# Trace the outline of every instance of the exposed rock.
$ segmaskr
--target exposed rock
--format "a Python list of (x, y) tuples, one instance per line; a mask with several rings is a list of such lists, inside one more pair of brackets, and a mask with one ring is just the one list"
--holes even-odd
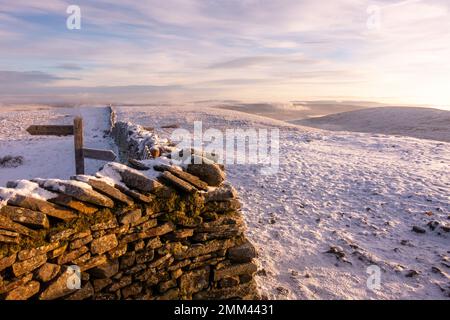
[(102, 279), (94, 279), (93, 282), (94, 291), (97, 292), (101, 291), (103, 289), (112, 283), (112, 280), (109, 278), (106, 278)]
[(198, 190), (194, 186), (187, 182), (177, 177), (171, 173), (167, 171), (164, 171), (159, 178), (160, 181), (167, 183), (177, 189), (181, 191), (189, 193), (193, 193), (197, 191)]
[(39, 292), (40, 286), (39, 282), (35, 281), (31, 281), (11, 291), (5, 296), (5, 300), (26, 300), (37, 294)]
[(130, 188), (135, 189), (142, 192), (151, 192), (162, 185), (155, 180), (149, 179), (145, 175), (138, 171), (134, 169), (127, 167), (113, 167), (113, 169), (117, 171), (120, 175), (124, 184)]
[(20, 242), (20, 237), (18, 236), (10, 236), (2, 234), (1, 233), (5, 233), (9, 231), (2, 231), (0, 230), (0, 243), (6, 243), (15, 244), (19, 244)]
[(434, 231), (438, 226), (439, 228), (440, 223), (437, 221), (430, 221), (427, 225), (430, 229), (430, 230)]
[(252, 274), (256, 272), (257, 271), (257, 267), (255, 264), (251, 263), (245, 263), (243, 264), (236, 264), (219, 270), (215, 270), (214, 273), (214, 281), (218, 281), (225, 278), (233, 276), (236, 276), (244, 274)]
[(84, 300), (94, 295), (94, 289), (91, 283), (89, 282), (87, 282), (81, 289), (76, 291), (76, 292), (65, 298), (65, 300)]
[(50, 251), (55, 249), (60, 246), (60, 242), (56, 242), (54, 243), (36, 248), (23, 250), (18, 253), (18, 259), (22, 261), (25, 260), (35, 257), (35, 256), (44, 254)]
[(159, 237), (155, 237), (157, 238), (149, 239), (146, 245), (146, 248), (151, 249), (155, 249), (159, 248), (163, 245)]
[(89, 215), (94, 213), (98, 211), (99, 210), (96, 206), (76, 200), (72, 197), (64, 194), (59, 194), (58, 196), (49, 200), (50, 202), (63, 206), (73, 209), (81, 213)]
[(230, 299), (244, 297), (251, 295), (248, 297), (256, 299), (255, 295), (256, 291), (257, 293), (256, 284), (252, 281), (245, 284), (243, 284), (230, 288), (212, 289), (208, 291), (202, 291), (194, 295), (192, 299), (199, 300), (207, 300), (226, 299)]
[(119, 218), (119, 222), (122, 224), (130, 224), (134, 223), (139, 220), (142, 216), (142, 210), (140, 209), (133, 209), (122, 214)]
[(210, 241), (204, 244), (202, 244), (192, 245), (186, 252), (179, 255), (175, 258), (180, 258), (182, 259), (187, 258), (194, 257), (207, 254), (211, 252), (217, 251), (223, 249), (227, 249), (236, 245), (234, 241), (231, 239), (227, 239), (225, 240), (216, 240)]
[(75, 240), (70, 243), (70, 249), (72, 250), (77, 249), (81, 247), (86, 245), (92, 241), (93, 241), (93, 239), (92, 235), (89, 235), (89, 236)]
[(235, 247), (228, 250), (228, 258), (232, 261), (240, 263), (251, 262), (254, 257), (255, 259), (256, 255), (256, 250), (254, 246), (249, 242), (246, 242), (246, 243), (240, 246)]
[(100, 238), (93, 240), (91, 244), (91, 252), (94, 254), (102, 254), (118, 246), (118, 242), (115, 234), (111, 234)]
[(127, 187), (119, 185), (115, 185), (115, 187), (128, 196), (138, 201), (146, 203), (151, 203), (153, 199), (154, 198), (150, 195), (145, 195), (138, 192), (134, 190), (128, 189)]
[(194, 232), (194, 229), (179, 229), (174, 231), (167, 236), (170, 240), (175, 241), (185, 239), (193, 236)]
[(241, 216), (234, 213), (233, 214), (229, 214), (221, 216), (215, 220), (210, 222), (206, 222), (197, 227), (195, 231), (199, 233), (213, 233), (220, 232), (225, 230), (234, 229), (238, 229), (243, 228), (243, 220)]
[(183, 274), (183, 272), (181, 268), (170, 272), (170, 275), (172, 279), (176, 279), (180, 278)]
[(34, 270), (41, 266), (47, 261), (47, 257), (46, 254), (42, 254), (44, 255), (39, 255), (24, 261), (14, 263), (12, 267), (15, 276), (18, 277)]
[(142, 292), (143, 288), (142, 287), (139, 283), (135, 283), (125, 287), (121, 290), (122, 296), (125, 299), (135, 296)]
[(204, 181), (211, 186), (217, 186), (221, 185), (224, 181), (226, 177), (225, 173), (221, 169), (217, 164), (211, 163), (203, 163), (201, 164), (189, 164), (187, 167), (187, 172), (199, 178)]
[(98, 231), (102, 230), (111, 229), (118, 227), (118, 223), (117, 223), (116, 219), (112, 219), (114, 220), (109, 220), (105, 222), (98, 223), (94, 225), (91, 226), (91, 230), (94, 231)]
[(240, 278), (237, 276), (231, 276), (233, 277), (228, 277), (220, 280), (219, 283), (219, 287), (222, 288), (228, 288), (233, 287), (239, 285), (240, 281)]
[(142, 232), (155, 227), (159, 224), (158, 223), (157, 219), (151, 219), (149, 220), (144, 222), (138, 225), (134, 226), (131, 230), (131, 232)]
[(16, 223), (9, 218), (5, 216), (0, 214), (0, 228), (19, 233), (20, 234), (28, 236), (32, 238), (34, 238), (38, 237), (38, 233), (37, 232), (26, 227), (21, 225), (21, 224)]
[(438, 267), (432, 266), (431, 271), (434, 273), (438, 274), (443, 275), (445, 276), (444, 272), (440, 269)]
[(116, 259), (126, 254), (127, 250), (127, 244), (125, 243), (121, 243), (123, 244), (119, 244), (118, 247), (115, 248), (109, 251), (108, 252), (108, 257), (112, 260)]
[[(9, 243), (0, 243), (0, 298), (17, 299), (65, 299), (69, 300), (98, 299), (150, 299), (155, 300), (204, 298), (221, 299), (245, 299), (257, 297), (256, 288), (251, 285), (256, 267), (251, 262), (256, 253), (243, 234), (244, 224), (236, 191), (226, 184), (214, 190), (199, 178), (174, 167), (163, 166), (163, 170), (199, 192), (186, 194), (168, 186), (158, 186), (150, 193), (135, 185), (127, 187), (120, 182), (120, 188), (112, 185), (122, 177), (115, 170), (104, 170), (95, 177), (85, 176), (73, 177), (79, 181), (38, 180), (59, 194), (48, 201), (25, 197), (13, 197), (15, 202), (1, 203), (10, 211), (18, 212), (17, 216), (40, 215), (49, 219), (51, 229), (35, 231), (11, 220), (6, 214), (0, 214), (0, 242), (6, 239)], [(115, 206), (111, 209), (83, 198), (98, 194), (114, 202)], [(131, 170), (134, 183), (138, 184), (147, 182)], [(157, 159), (154, 163), (170, 163), (170, 159)], [(156, 146), (161, 150), (171, 151), (163, 146)], [(123, 166), (117, 163), (116, 167), (123, 171)], [(43, 228), (34, 224), (33, 228)]]
[(345, 257), (345, 253), (341, 247), (335, 246), (331, 246), (330, 249), (325, 253), (330, 253), (335, 255), (338, 259), (341, 259)]
[(156, 268), (160, 266), (166, 262), (173, 257), (172, 256), (170, 253), (167, 254), (161, 257), (156, 259), (156, 260), (149, 264), (148, 265), (149, 268)]
[(126, 269), (134, 265), (136, 260), (136, 253), (133, 251), (127, 253), (120, 258), (120, 269)]
[(412, 231), (418, 233), (422, 234), (426, 233), (426, 230), (424, 228), (416, 226), (413, 226)]
[(63, 265), (71, 262), (78, 258), (90, 250), (88, 248), (87, 246), (84, 246), (80, 248), (75, 250), (70, 251), (58, 257), (57, 262), (59, 265)]
[(80, 182), (75, 183), (70, 181), (66, 181), (53, 179), (35, 179), (31, 181), (38, 183), (39, 186), (50, 191), (61, 193), (82, 201), (92, 204), (104, 207), (112, 208), (114, 206), (114, 202), (109, 198), (95, 191), (87, 184)]
[(166, 171), (170, 172), (171, 174), (180, 179), (183, 180), (191, 185), (197, 189), (206, 191), (207, 189), (208, 191), (208, 184), (205, 182), (201, 180), (196, 176), (167, 165), (161, 165), (159, 166), (155, 166), (154, 168), (155, 170)]
[(180, 285), (179, 284), (180, 291), (182, 295), (191, 295), (200, 291), (208, 287), (209, 285), (210, 267), (205, 268), (188, 272), (181, 276), (179, 281)]
[(237, 199), (232, 199), (230, 200), (217, 202), (219, 201), (211, 201), (206, 203), (205, 206), (205, 211), (211, 211), (219, 213), (222, 213), (230, 211), (235, 211), (240, 210), (242, 206), (241, 202)]
[(65, 240), (68, 240), (72, 235), (76, 233), (76, 230), (71, 228), (70, 228), (52, 234), (50, 237), (50, 242), (57, 242)]
[(169, 290), (162, 295), (157, 297), (156, 296), (156, 300), (175, 300), (179, 299), (180, 291), (178, 288), (173, 289)]
[(226, 239), (231, 238), (242, 235), (244, 230), (240, 227), (236, 227), (224, 228), (223, 226), (223, 230), (211, 233), (196, 233), (192, 240), (202, 242), (215, 239)]
[(151, 168), (142, 163), (132, 158), (129, 158), (128, 161), (129, 165), (134, 169), (141, 171), (146, 171), (150, 169)]
[(119, 264), (118, 260), (114, 260), (112, 261), (108, 261), (108, 262), (90, 270), (89, 273), (93, 276), (97, 278), (109, 278), (113, 276), (119, 272)]
[(141, 239), (139, 233), (133, 233), (131, 234), (125, 235), (125, 236), (121, 238), (121, 243), (128, 243), (140, 240)]
[(207, 192), (205, 196), (205, 200), (208, 202), (213, 201), (225, 201), (237, 198), (238, 196), (236, 189), (230, 184), (228, 183), (224, 183), (223, 185), (218, 188), (214, 189), (213, 191)]
[(57, 258), (58, 257), (62, 255), (66, 250), (69, 244), (65, 243), (63, 245), (59, 247), (52, 251), (49, 255), (49, 259)]
[(161, 293), (163, 293), (177, 286), (177, 282), (176, 279), (170, 279), (170, 280), (163, 282), (159, 283), (158, 286), (158, 291)]
[(95, 190), (101, 193), (105, 194), (109, 197), (113, 199), (124, 203), (129, 206), (132, 206), (134, 203), (131, 197), (128, 196), (122, 192), (118, 189), (99, 179), (94, 177), (85, 179), (86, 176), (75, 176), (73, 178), (79, 181), (85, 181)]
[(174, 230), (175, 226), (171, 223), (166, 223), (162, 225), (161, 226), (146, 230), (146, 231), (139, 233), (140, 238), (142, 239), (154, 237), (163, 235), (168, 233)]
[(43, 282), (47, 282), (55, 278), (59, 272), (61, 268), (60, 266), (56, 264), (46, 263), (38, 269), (36, 273), (36, 277), (39, 281)]
[(68, 285), (73, 277), (77, 276), (71, 272), (67, 269), (64, 269), (63, 273), (54, 281), (40, 294), (39, 299), (42, 300), (52, 300), (66, 296), (72, 293), (78, 290), (73, 286)]
[(281, 287), (277, 287), (276, 289), (277, 291), (280, 295), (287, 296), (289, 294), (289, 290), (286, 288), (279, 286)]
[(0, 295), (11, 291), (19, 287), (32, 280), (32, 274), (28, 274), (19, 279), (15, 279), (11, 281), (4, 283), (0, 283)]
[[(148, 270), (146, 265), (144, 264), (137, 264), (132, 267), (124, 271), (124, 274), (129, 275), (134, 275), (142, 272), (143, 271)], [(152, 272), (154, 272), (154, 269), (149, 270)]]
[(407, 277), (411, 278), (419, 275), (420, 273), (418, 271), (414, 270), (410, 270), (406, 272), (405, 277)]
[(49, 216), (65, 221), (70, 221), (77, 218), (77, 214), (70, 210), (69, 209), (65, 209), (49, 202), (25, 196), (20, 195), (16, 195), (8, 200), (8, 204), (19, 207), (25, 208), (30, 210), (35, 211), (41, 212)]
[(107, 260), (106, 256), (102, 256), (104, 255), (100, 256), (97, 256), (92, 258), (83, 264), (79, 266), (82, 273), (83, 272), (84, 272), (99, 266), (106, 264)]
[(91, 257), (91, 253), (89, 252), (86, 253), (77, 258), (72, 261), (72, 264), (77, 265), (83, 264), (87, 262)]
[(139, 264), (147, 263), (152, 261), (154, 257), (154, 251), (152, 250), (146, 250), (136, 254), (136, 262)]
[(11, 255), (0, 259), (0, 271), (2, 271), (7, 268), (13, 265), (16, 260), (17, 256), (17, 254), (13, 254)]
[(131, 276), (124, 276), (116, 282), (113, 282), (109, 288), (109, 292), (114, 292), (123, 288), (131, 284), (133, 280)]

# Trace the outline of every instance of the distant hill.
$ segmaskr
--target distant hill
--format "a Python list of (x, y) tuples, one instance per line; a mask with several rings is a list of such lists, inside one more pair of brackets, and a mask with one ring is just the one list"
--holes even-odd
[(338, 112), (346, 112), (371, 107), (378, 106), (374, 103), (362, 102), (354, 102), (348, 101), (344, 102), (332, 101), (295, 101), (288, 103), (245, 103), (233, 102), (216, 104), (215, 107), (263, 116), (279, 120), (288, 121), (294, 121), (298, 119), (303, 119), (311, 117), (317, 117), (335, 113)]
[(409, 107), (378, 107), (376, 108), (369, 108), (347, 112), (333, 114), (321, 117), (291, 121), (290, 123), (333, 131), (346, 131), (376, 133), (392, 135), (399, 135), (412, 137), (450, 142), (450, 111), (429, 108)]

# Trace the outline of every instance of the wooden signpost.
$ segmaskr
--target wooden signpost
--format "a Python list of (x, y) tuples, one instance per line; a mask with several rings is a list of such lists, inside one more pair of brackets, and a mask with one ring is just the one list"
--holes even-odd
[(116, 159), (116, 156), (114, 152), (110, 150), (103, 150), (84, 148), (83, 137), (83, 119), (80, 117), (75, 117), (73, 125), (33, 125), (27, 128), (27, 132), (33, 135), (67, 136), (74, 135), (75, 162), (76, 170), (77, 175), (85, 173), (84, 159), (87, 158), (108, 161), (112, 161)]

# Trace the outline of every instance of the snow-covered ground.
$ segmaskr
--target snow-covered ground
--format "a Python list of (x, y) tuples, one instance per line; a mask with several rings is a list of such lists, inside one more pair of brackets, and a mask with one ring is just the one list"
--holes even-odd
[[(15, 168), (0, 168), (0, 186), (4, 186), (8, 180), (27, 179), (36, 177), (67, 178), (75, 173), (74, 146), (73, 136), (63, 137), (41, 136), (30, 136), (26, 130), (30, 125), (55, 124), (72, 124), (74, 116), (82, 116), (84, 120), (84, 145), (89, 148), (104, 149), (113, 149), (110, 138), (104, 138), (105, 130), (109, 130), (109, 114), (107, 108), (91, 108), (87, 107), (73, 108), (54, 108), (38, 106), (34, 107), (25, 106), (18, 108), (4, 110), (0, 109), (0, 158), (8, 155), (15, 156), (23, 156), (24, 164)], [(97, 160), (85, 159), (86, 173), (94, 173), (105, 163)]]
[(378, 108), (371, 108), (340, 113), (333, 114), (321, 117), (292, 121), (292, 123), (328, 130), (337, 131), (347, 131), (377, 133), (393, 135), (411, 136), (416, 138), (427, 139), (450, 142), (450, 111), (430, 108), (404, 107), (380, 107)]
[[(267, 176), (261, 175), (259, 165), (227, 165), (228, 178), (237, 187), (242, 199), (249, 237), (259, 250), (259, 270), (257, 280), (262, 294), (271, 299), (448, 299), (450, 292), (450, 235), (440, 227), (450, 225), (450, 143), (365, 133), (332, 132), (297, 126), (276, 120), (228, 110), (194, 106), (165, 106), (118, 108), (118, 120), (129, 120), (141, 125), (155, 127), (157, 132), (168, 136), (173, 129), (159, 129), (175, 123), (192, 131), (193, 121), (202, 120), (204, 128), (280, 128), (280, 168), (277, 174)], [(87, 146), (109, 148), (109, 139), (102, 139), (108, 116), (105, 108), (83, 109), (51, 109), (0, 113), (0, 156), (7, 154), (25, 156), (25, 165), (14, 169), (0, 169), (0, 186), (12, 179), (40, 177), (66, 178), (72, 174), (66, 168), (73, 168), (72, 138), (29, 137), (24, 130), (29, 124), (50, 123), (69, 123), (74, 113), (85, 116)], [(367, 288), (367, 266), (378, 265), (381, 269), (381, 288), (374, 292)], [(100, 164), (88, 164), (88, 172), (94, 172)], [(433, 231), (427, 224), (434, 221), (440, 224)], [(412, 232), (413, 226), (425, 229), (425, 233)]]
[[(272, 299), (446, 299), (450, 293), (450, 235), (437, 227), (433, 232), (426, 225), (435, 220), (441, 225), (449, 226), (450, 204), (450, 143), (374, 134), (338, 133), (295, 127), (280, 121), (223, 109), (165, 106), (161, 107), (134, 107), (118, 108), (118, 118), (157, 128), (174, 123), (191, 130), (193, 121), (201, 120), (205, 129), (280, 127), (280, 170), (276, 175), (262, 176), (257, 166), (236, 165), (227, 167), (228, 177), (238, 189), (244, 204), (244, 214), (249, 229), (248, 234), (259, 250), (260, 271), (257, 280), (263, 294)], [(367, 267), (377, 264), (381, 269), (381, 289), (374, 292), (367, 288)], [(335, 246), (346, 256), (338, 259), (336, 254), (325, 253)], [(426, 229), (425, 235), (412, 232), (413, 225)], [(418, 275), (407, 277), (416, 271)]]

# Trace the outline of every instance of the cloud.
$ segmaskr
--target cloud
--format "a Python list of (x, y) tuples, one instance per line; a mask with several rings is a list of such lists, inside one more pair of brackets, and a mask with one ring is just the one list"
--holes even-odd
[(64, 64), (60, 64), (56, 66), (55, 67), (55, 68), (60, 69), (75, 71), (79, 70), (83, 70), (83, 67), (79, 65), (70, 63), (62, 63)]
[(214, 64), (210, 65), (209, 68), (214, 69), (228, 69), (243, 68), (252, 66), (260, 64), (264, 64), (274, 60), (276, 58), (270, 57), (266, 57), (262, 56), (258, 57), (254, 57), (246, 57), (234, 59)]
[(53, 82), (64, 78), (57, 76), (49, 74), (44, 72), (38, 71), (27, 71), (23, 72), (13, 71), (0, 71), (0, 82), (4, 85), (11, 85), (18, 84), (20, 85), (24, 83), (46, 83)]
[[(137, 95), (155, 87), (170, 98), (174, 92), (211, 95), (216, 94), (224, 98), (251, 97), (290, 100), (326, 96), (356, 96), (364, 100), (391, 97), (400, 101), (450, 103), (450, 94), (444, 85), (450, 83), (450, 46), (450, 3), (446, 0), (395, 0), (337, 0), (324, 3), (313, 0), (229, 0), (225, 1), (165, 0), (122, 1), (116, 0), (77, 0), (82, 16), (82, 30), (68, 31), (65, 26), (66, 8), (72, 2), (64, 0), (44, 1), (16, 0), (2, 3), (0, 15), (0, 45), (2, 49), (2, 65), (8, 65), (9, 71), (0, 71), (0, 80), (9, 81), (10, 92), (20, 92), (21, 84), (50, 95), (64, 88), (98, 88), (82, 91), (90, 95), (103, 94), (112, 87), (125, 96), (127, 90)], [(367, 10), (372, 4), (380, 8), (380, 29), (372, 30), (366, 26), (370, 15)]]

